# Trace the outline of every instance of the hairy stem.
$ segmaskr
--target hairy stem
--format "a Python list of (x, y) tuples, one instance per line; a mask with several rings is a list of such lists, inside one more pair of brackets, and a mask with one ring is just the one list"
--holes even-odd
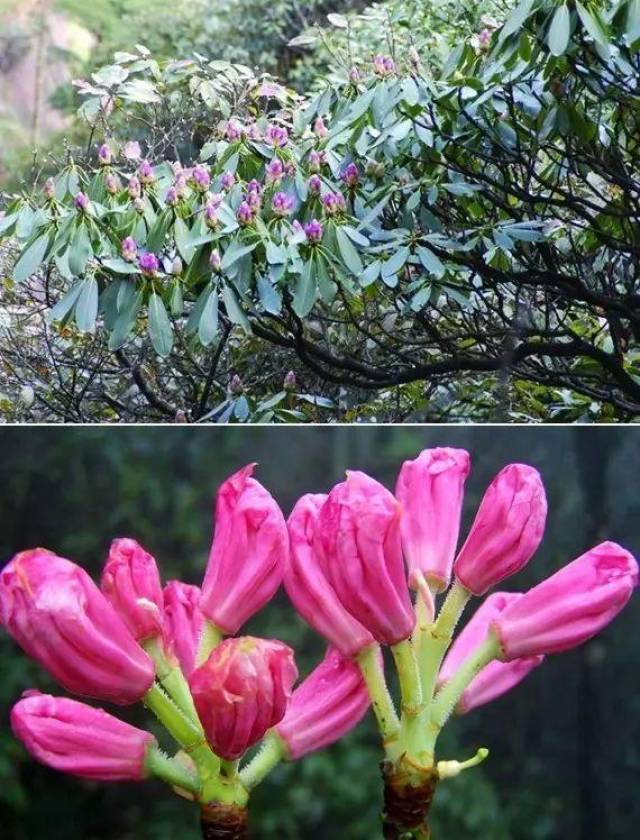
[(279, 736), (273, 730), (267, 734), (262, 743), (260, 750), (257, 754), (240, 772), (240, 778), (244, 786), (250, 790), (257, 786), (274, 768), (285, 756), (285, 745)]
[(174, 758), (170, 758), (154, 744), (148, 751), (145, 761), (145, 767), (148, 773), (161, 779), (172, 786), (192, 794), (197, 798), (201, 790), (201, 783), (199, 777)]
[(361, 670), (371, 698), (372, 706), (384, 743), (386, 744), (396, 739), (399, 731), (399, 720), (387, 686), (384, 671), (384, 667), (380, 653), (379, 645), (375, 644), (362, 650), (358, 655), (357, 660)]

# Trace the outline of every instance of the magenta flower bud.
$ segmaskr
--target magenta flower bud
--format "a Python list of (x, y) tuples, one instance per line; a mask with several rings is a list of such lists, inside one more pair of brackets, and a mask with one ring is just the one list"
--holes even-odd
[(281, 148), (287, 145), (288, 141), (288, 132), (286, 128), (275, 124), (270, 124), (267, 129), (265, 136), (265, 140), (271, 145), (276, 148)]
[(318, 116), (314, 121), (313, 130), (317, 137), (323, 138), (329, 135), (329, 131), (322, 117)]
[(221, 256), (218, 249), (213, 249), (210, 256), (209, 264), (212, 269), (216, 273), (220, 271), (222, 262)]
[(526, 565), (537, 549), (542, 539), (546, 520), (547, 506), (545, 491), (538, 471), (528, 465), (510, 464), (498, 473), (485, 493), (468, 536), (454, 564), (454, 571), (457, 578), (466, 588), (476, 595), (481, 595), (504, 579), (516, 573)]
[(138, 170), (138, 176), (140, 183), (146, 186), (155, 182), (155, 174), (152, 166), (148, 160), (145, 160), (140, 163)]
[(310, 245), (317, 244), (322, 240), (323, 232), (322, 224), (316, 219), (313, 219), (304, 225), (304, 232)]
[(442, 591), (449, 585), (459, 535), (464, 485), (470, 469), (470, 455), (464, 450), (449, 448), (424, 449), (415, 460), (405, 461), (400, 471), (395, 494), (402, 507), (401, 529), (403, 549), (411, 586), (417, 588), (416, 573), (422, 573), (427, 580)]
[(128, 262), (136, 262), (138, 251), (137, 242), (130, 236), (124, 239), (121, 244), (122, 258)]
[(375, 74), (383, 78), (395, 73), (395, 63), (391, 57), (379, 54), (373, 58), (373, 69)]
[(310, 172), (315, 173), (320, 172), (321, 167), (324, 161), (322, 153), (315, 150), (311, 150), (309, 154), (308, 168)]
[(253, 178), (247, 185), (247, 194), (255, 194), (261, 197), (263, 189), (259, 181)]
[(228, 192), (235, 185), (236, 181), (235, 174), (228, 171), (223, 173), (220, 179), (221, 186), (223, 190)]
[(309, 179), (308, 185), (310, 192), (317, 194), (321, 192), (322, 182), (320, 178), (317, 174), (313, 174)]
[(354, 188), (359, 183), (359, 173), (356, 164), (352, 162), (348, 164), (341, 176), (341, 178), (347, 187)]
[(112, 542), (101, 579), (101, 590), (123, 620), (131, 633), (139, 642), (161, 636), (163, 632), (163, 596), (159, 573), (155, 559), (133, 539), (121, 538)]
[(237, 472), (224, 482), (218, 493), (215, 512), (215, 530), (202, 590), (200, 609), (211, 622), (228, 635), (234, 635), (244, 623), (271, 599), (280, 585), (289, 550), (287, 529), (282, 513), (277, 503), (264, 487), (252, 477), (254, 465), (250, 464)]
[(259, 211), (262, 205), (262, 196), (261, 192), (256, 189), (250, 190), (246, 193), (245, 200), (246, 204), (250, 207), (254, 215)]
[(205, 663), (191, 674), (189, 683), (196, 708), (208, 741), (216, 754), (227, 760), (234, 760), (240, 757), (284, 717), (297, 671), (292, 650), (282, 642), (249, 637), (226, 639), (215, 648)]
[(131, 176), (128, 183), (128, 191), (129, 197), (132, 201), (140, 197), (141, 193), (141, 182), (137, 176)]
[(286, 714), (275, 730), (285, 744), (289, 759), (295, 760), (335, 742), (356, 726), (364, 716), (370, 705), (370, 697), (359, 668), (354, 662), (342, 656), (338, 650), (329, 648), (323, 660), (293, 692)]
[(51, 199), (55, 197), (55, 180), (51, 177), (46, 180), (43, 188), (43, 192), (46, 199)]
[(239, 206), (236, 215), (238, 223), (242, 226), (247, 226), (253, 223), (254, 217), (254, 211), (247, 201), (243, 201)]
[(301, 615), (318, 633), (327, 639), (349, 658), (375, 642), (372, 634), (344, 608), (330, 582), (315, 549), (315, 538), (319, 513), (328, 496), (319, 494), (306, 494), (297, 502), (287, 522), (290, 540), (290, 551), (284, 574), (284, 585), (290, 600)]
[(272, 209), (275, 215), (283, 218), (290, 214), (294, 206), (294, 199), (283, 192), (277, 192), (273, 197), (271, 204)]
[[(499, 697), (509, 691), (524, 679), (530, 671), (542, 663), (544, 656), (537, 655), (506, 662), (494, 661), (485, 666), (466, 688), (458, 702), (456, 709), (459, 714), (466, 713)], [(522, 593), (494, 593), (488, 597), (476, 611), (454, 642), (445, 658), (438, 677), (439, 688), (452, 677), (462, 664), (479, 646), (487, 637), (491, 623), (511, 604), (515, 603), (522, 597)]]
[(344, 212), (346, 208), (346, 203), (343, 195), (340, 193), (329, 192), (323, 196), (321, 200), (324, 207), (325, 211), (328, 216), (335, 216)]
[(123, 156), (128, 160), (134, 162), (140, 160), (141, 156), (141, 149), (140, 144), (136, 141), (129, 141), (124, 144), (123, 151)]
[(392, 494), (378, 482), (361, 471), (347, 472), (347, 479), (333, 488), (319, 514), (314, 546), (332, 586), (345, 609), (371, 633), (378, 642), (392, 645), (409, 637), (415, 624), (415, 617), (405, 576), (400, 533), (400, 506)]
[(153, 253), (146, 252), (139, 256), (138, 264), (142, 274), (147, 277), (154, 277), (157, 273), (159, 269), (159, 262), (157, 257)]
[(209, 194), (208, 200), (208, 204), (217, 209), (223, 204), (224, 200), (224, 194), (222, 193), (215, 192)]
[(604, 542), (590, 550), (524, 594), (522, 598), (507, 607), (491, 624), (491, 628), (499, 640), (503, 659), (510, 660), (522, 657), (562, 652), (577, 646), (591, 638), (613, 620), (626, 604), (638, 582), (638, 565), (633, 556), (626, 550), (614, 542)]
[(203, 631), (204, 617), (198, 606), (201, 594), (199, 587), (175, 580), (167, 583), (163, 591), (164, 601), (165, 633), (168, 647), (177, 659), (184, 674), (188, 677), (194, 671), (198, 645)]
[(122, 185), (120, 180), (116, 174), (110, 172), (105, 175), (105, 188), (107, 192), (111, 195), (116, 195), (120, 190)]
[(98, 150), (98, 159), (100, 164), (104, 166), (112, 164), (112, 153), (110, 147), (106, 144), (102, 144)]
[(275, 158), (265, 167), (265, 175), (267, 183), (271, 183), (275, 184), (280, 182), (284, 174), (284, 167), (282, 163), (279, 159)]
[(140, 197), (134, 199), (132, 203), (133, 208), (138, 214), (142, 215), (145, 211), (145, 201)]
[(154, 681), (154, 667), (152, 661), (137, 643), (116, 611), (82, 568), (44, 549), (34, 549), (17, 554), (0, 573), (0, 621), (27, 654), (44, 666), (69, 692), (125, 705), (141, 700)]
[(285, 376), (283, 382), (283, 389), (288, 392), (296, 391), (297, 383), (296, 376), (293, 370), (289, 370)]
[(244, 386), (242, 380), (238, 374), (234, 374), (231, 379), (229, 387), (229, 392), (236, 396), (241, 395), (244, 391)]
[(74, 201), (74, 205), (78, 211), (85, 213), (89, 208), (90, 202), (88, 197), (84, 193), (80, 192), (75, 195)]
[(219, 225), (219, 220), (218, 216), (217, 209), (212, 203), (207, 203), (204, 209), (204, 216), (206, 225), (211, 229), (216, 229)]
[(182, 199), (186, 196), (188, 187), (187, 178), (185, 174), (181, 173), (176, 176), (173, 189), (175, 190), (175, 195), (178, 200)]
[(225, 133), (228, 141), (233, 142), (240, 140), (243, 134), (243, 128), (241, 123), (237, 119), (233, 118), (227, 121)]
[(348, 76), (349, 80), (352, 84), (356, 84), (360, 81), (361, 75), (359, 70), (356, 66), (352, 66), (349, 71)]
[(207, 191), (211, 183), (211, 178), (208, 169), (202, 165), (196, 165), (191, 172), (191, 178), (197, 190), (201, 192)]
[(246, 134), (249, 139), (253, 141), (258, 142), (262, 140), (262, 133), (257, 123), (253, 122), (248, 125), (246, 129)]
[(169, 206), (174, 207), (178, 204), (179, 200), (178, 192), (175, 186), (171, 186), (167, 191), (165, 199), (165, 203)]
[(102, 781), (141, 780), (146, 777), (145, 760), (149, 749), (156, 744), (155, 738), (149, 733), (127, 724), (104, 711), (70, 699), (34, 693), (15, 704), (11, 712), (11, 726), (15, 735), (37, 761), (55, 769), (79, 777)]

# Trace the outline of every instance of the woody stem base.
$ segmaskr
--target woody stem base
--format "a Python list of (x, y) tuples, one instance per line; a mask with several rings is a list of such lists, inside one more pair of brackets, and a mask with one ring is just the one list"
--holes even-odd
[(382, 816), (384, 840), (430, 840), (431, 834), (428, 824), (428, 817), (438, 781), (438, 775), (435, 769), (422, 772), (419, 776), (389, 761), (383, 761), (381, 765), (384, 787), (384, 810)]
[(233, 804), (213, 803), (202, 807), (200, 822), (203, 840), (248, 840), (248, 813), (246, 808)]

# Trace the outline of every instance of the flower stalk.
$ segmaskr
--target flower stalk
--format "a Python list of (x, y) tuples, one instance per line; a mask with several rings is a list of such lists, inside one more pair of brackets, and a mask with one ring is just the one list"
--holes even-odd
[(357, 660), (360, 667), (371, 698), (374, 713), (385, 747), (391, 744), (397, 739), (400, 727), (400, 723), (385, 678), (383, 664), (380, 652), (379, 645), (375, 644), (363, 649), (358, 656)]

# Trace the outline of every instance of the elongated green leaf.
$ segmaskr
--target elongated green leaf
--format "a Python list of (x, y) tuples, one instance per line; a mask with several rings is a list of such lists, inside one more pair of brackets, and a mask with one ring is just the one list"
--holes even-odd
[(36, 239), (27, 249), (23, 251), (14, 268), (12, 274), (13, 279), (17, 283), (22, 282), (34, 274), (44, 259), (47, 250), (49, 239), (48, 234), (43, 234)]
[(607, 54), (610, 50), (609, 43), (605, 29), (599, 18), (585, 7), (582, 3), (576, 1), (576, 9), (581, 20), (585, 28), (594, 41), (606, 50)]
[(81, 331), (88, 332), (93, 330), (96, 321), (98, 309), (98, 284), (94, 276), (83, 281), (81, 285), (82, 286), (75, 309), (75, 318), (77, 326)]
[(362, 262), (358, 253), (347, 234), (340, 226), (336, 230), (336, 238), (341, 258), (346, 267), (357, 277), (363, 272), (363, 267)]
[(317, 282), (312, 258), (304, 264), (302, 272), (296, 284), (293, 296), (292, 305), (294, 312), (301, 318), (305, 317), (312, 309), (316, 299), (317, 291)]
[(227, 270), (239, 259), (245, 255), (253, 251), (256, 245), (242, 246), (235, 242), (233, 242), (225, 252), (222, 260), (221, 267), (223, 271)]
[(520, 30), (528, 18), (532, 10), (535, 0), (523, 0), (514, 10), (503, 27), (500, 34), (500, 40), (502, 41), (512, 34)]
[(83, 282), (79, 282), (68, 291), (60, 300), (57, 304), (48, 311), (46, 318), (47, 322), (52, 322), (62, 320), (71, 310), (77, 301), (83, 287)]
[(570, 13), (568, 7), (563, 4), (557, 8), (553, 16), (548, 33), (547, 42), (551, 53), (556, 56), (562, 56), (567, 48), (569, 42), (570, 32)]
[(433, 252), (426, 248), (419, 246), (417, 252), (419, 259), (426, 271), (438, 278), (441, 278), (445, 272), (445, 267), (439, 258)]
[(205, 346), (209, 346), (215, 338), (218, 332), (218, 296), (217, 289), (213, 288), (204, 306), (200, 320), (198, 330), (198, 335), (201, 343)]
[(226, 309), (227, 315), (232, 322), (242, 327), (245, 333), (249, 334), (252, 332), (250, 324), (246, 315), (242, 309), (232, 288), (225, 284), (222, 293), (223, 301)]
[(161, 356), (167, 356), (171, 351), (173, 344), (173, 329), (165, 307), (161, 297), (155, 292), (149, 296), (148, 311), (149, 316), (148, 325), (149, 334), (155, 351)]

